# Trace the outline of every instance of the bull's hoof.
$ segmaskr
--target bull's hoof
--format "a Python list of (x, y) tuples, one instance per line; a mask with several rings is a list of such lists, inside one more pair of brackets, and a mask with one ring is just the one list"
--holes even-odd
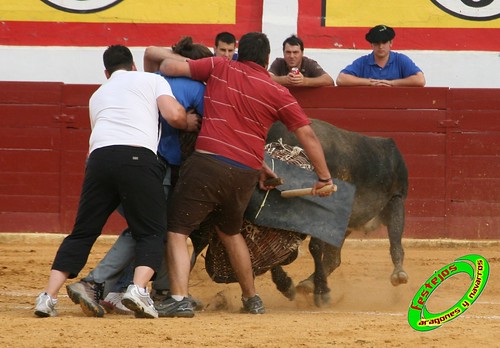
[(283, 291), (281, 292), (283, 295), (284, 296), (291, 301), (295, 300), (295, 295), (297, 295), (297, 293), (294, 286), (291, 286), (287, 291)]
[(321, 308), (322, 307), (326, 305), (329, 305), (331, 300), (330, 293), (331, 292), (326, 292), (328, 293), (318, 294), (314, 294), (314, 302), (316, 306)]
[(296, 293), (295, 285), (294, 287), (293, 284), (285, 291), (280, 292), (287, 298), (291, 301), (293, 301), (295, 299), (297, 291)]
[(307, 279), (302, 281), (296, 286), (296, 291), (301, 294), (306, 295), (312, 294), (314, 290), (314, 284), (311, 280)]
[(402, 284), (406, 284), (408, 281), (408, 275), (405, 271), (401, 270), (402, 271), (395, 271), (391, 276), (391, 282), (393, 286), (397, 286)]

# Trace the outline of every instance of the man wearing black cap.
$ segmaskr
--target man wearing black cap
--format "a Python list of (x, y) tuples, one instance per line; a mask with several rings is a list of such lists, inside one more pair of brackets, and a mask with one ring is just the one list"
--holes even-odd
[(383, 25), (378, 25), (369, 30), (365, 37), (367, 41), (371, 43), (373, 52), (357, 59), (341, 71), (338, 76), (336, 82), (338, 86), (389, 86), (421, 87), (425, 86), (425, 78), (423, 73), (407, 55), (391, 51), (392, 41), (395, 36), (395, 31), (390, 27)]

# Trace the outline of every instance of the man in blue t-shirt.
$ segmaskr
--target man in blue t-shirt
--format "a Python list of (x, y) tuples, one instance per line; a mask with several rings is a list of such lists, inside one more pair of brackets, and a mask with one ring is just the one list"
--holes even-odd
[(377, 25), (368, 32), (365, 37), (367, 41), (371, 43), (373, 52), (357, 59), (341, 71), (336, 80), (337, 86), (384, 86), (421, 87), (425, 86), (425, 78), (421, 69), (407, 56), (403, 54), (391, 51), (392, 43), (395, 36), (395, 31), (390, 27), (383, 25)]
[[(171, 87), (174, 95), (178, 102), (187, 110), (194, 110), (199, 115), (203, 115), (203, 97), (205, 89), (205, 85), (203, 83), (184, 77), (168, 77), (158, 72), (156, 72), (165, 78)], [(170, 166), (180, 166), (182, 158), (181, 147), (179, 137), (180, 131), (174, 128), (162, 120), (162, 129), (160, 141), (158, 147), (158, 152), (167, 162)]]

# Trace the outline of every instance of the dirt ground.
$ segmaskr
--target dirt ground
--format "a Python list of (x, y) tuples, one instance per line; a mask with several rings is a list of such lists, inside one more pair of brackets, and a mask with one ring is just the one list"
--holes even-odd
[[(59, 316), (54, 318), (36, 318), (33, 313), (34, 300), (46, 284), (51, 263), (62, 236), (41, 234), (0, 234), (0, 347), (109, 347), (122, 346), (151, 347), (319, 347), (425, 347), (499, 347), (500, 333), (500, 241), (481, 242), (404, 240), (406, 254), (405, 269), (409, 275), (409, 283), (395, 288), (390, 284), (389, 277), (392, 270), (387, 241), (351, 238), (345, 242), (342, 266), (328, 278), (332, 291), (332, 303), (324, 308), (316, 308), (310, 296), (298, 295), (295, 301), (286, 300), (275, 288), (268, 273), (257, 278), (256, 285), (268, 311), (263, 315), (240, 314), (240, 293), (237, 284), (216, 284), (209, 279), (204, 269), (204, 263), (199, 260), (191, 276), (190, 292), (204, 302), (205, 308), (192, 319), (164, 318), (149, 320), (109, 313), (103, 318), (86, 318), (80, 308), (70, 301), (64, 288), (60, 293), (58, 306)], [(413, 330), (408, 324), (407, 313), (410, 301), (423, 283), (436, 270), (452, 262), (457, 258), (471, 253), (480, 254), (488, 260), (491, 268), (489, 280), (483, 293), (467, 312), (438, 329), (424, 333)], [(427, 304), (429, 312), (438, 313), (454, 305), (463, 295), (471, 282), (463, 273), (449, 279), (433, 293)], [(313, 267), (306, 245), (302, 244), (298, 260), (285, 268), (297, 283), (308, 275)], [(96, 243), (82, 276), (95, 266), (110, 247), (115, 237), (103, 236)], [(215, 298), (220, 291), (228, 301), (228, 309), (216, 309)]]

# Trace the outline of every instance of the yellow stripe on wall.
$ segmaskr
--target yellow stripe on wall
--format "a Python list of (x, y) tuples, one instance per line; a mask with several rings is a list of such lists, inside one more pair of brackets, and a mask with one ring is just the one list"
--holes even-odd
[[(384, 24), (400, 28), (406, 27), (413, 28), (423, 27), (427, 28), (500, 28), (500, 19), (489, 20), (485, 21), (477, 20), (470, 20), (458, 18), (440, 9), (429, 0), (379, 0), (375, 1), (365, 0), (326, 0), (326, 8), (325, 23), (327, 27), (370, 27), (380, 24)], [(496, 0), (491, 4), (493, 13), (498, 13), (499, 4), (500, 0)], [(460, 0), (457, 0), (449, 9), (459, 9), (463, 4)]]
[(50, 6), (39, 0), (0, 0), (0, 21), (32, 21), (55, 22), (79, 22), (102, 23), (157, 23), (186, 24), (235, 24), (236, 18), (236, 0), (125, 0), (105, 10), (99, 12), (82, 14), (66, 12)]

